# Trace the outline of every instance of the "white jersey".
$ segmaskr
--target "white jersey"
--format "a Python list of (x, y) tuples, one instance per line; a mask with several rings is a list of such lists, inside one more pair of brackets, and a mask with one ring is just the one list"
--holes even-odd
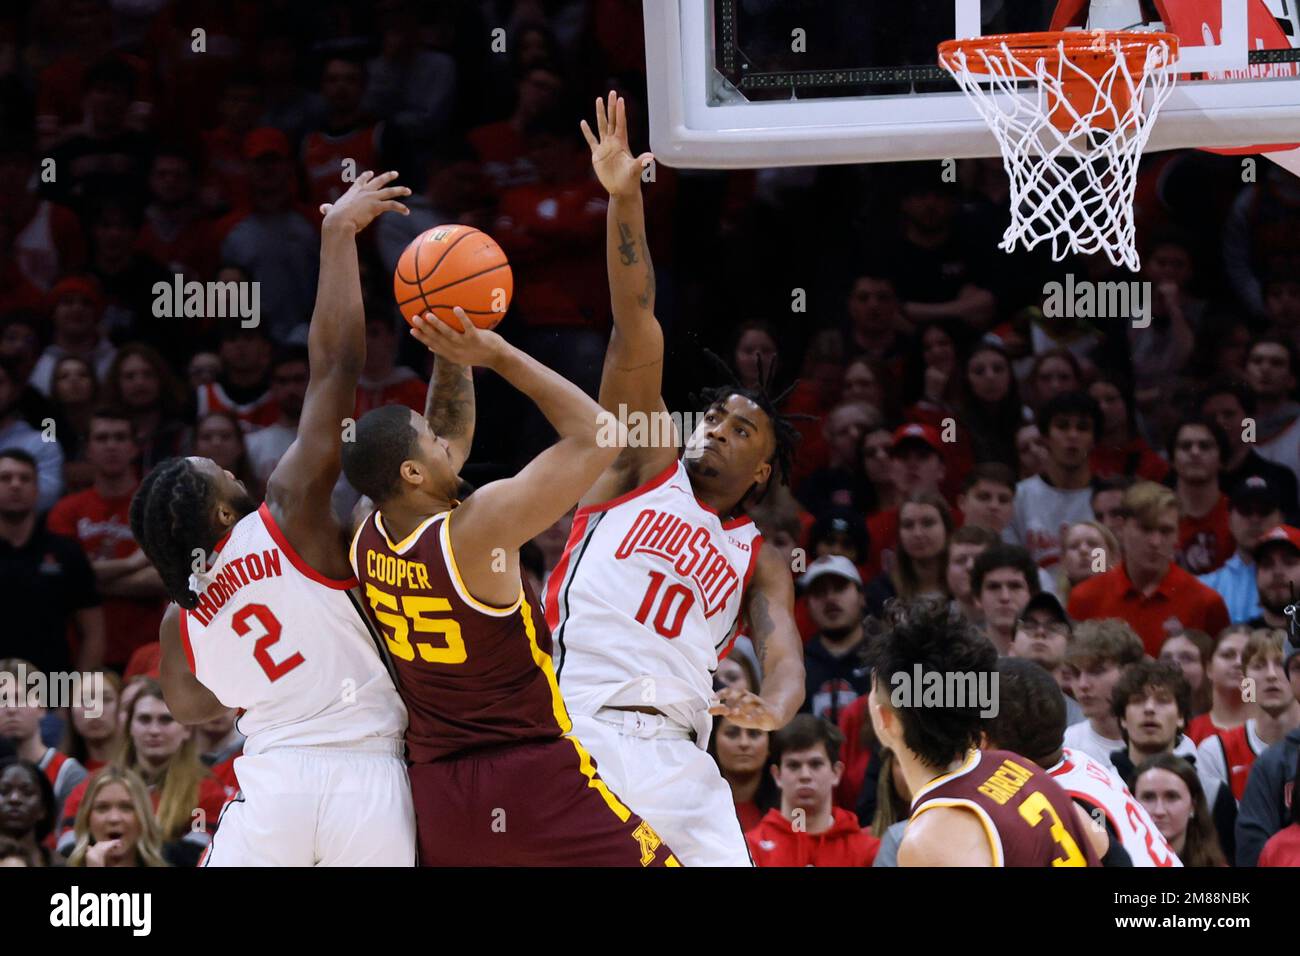
[(1073, 799), (1087, 804), (1089, 813), (1096, 819), (1096, 811), (1102, 812), (1130, 858), (1134, 867), (1182, 867), (1180, 861), (1144, 808), (1133, 797), (1128, 789), (1109, 765), (1103, 765), (1082, 752), (1065, 748), (1060, 762), (1046, 771)]
[(763, 538), (748, 517), (725, 521), (696, 498), (685, 467), (679, 460), (639, 488), (610, 501), (577, 510), (565, 552), (549, 578), (546, 597), (546, 618), (555, 640), (557, 669), (561, 690), (571, 713), (592, 715), (603, 706), (652, 706), (696, 732), (698, 746), (706, 746), (710, 726), (707, 708), (713, 692), (712, 674), (735, 638), (744, 591), (753, 573)]
[(328, 579), (307, 565), (289, 544), (265, 504), (239, 521), (219, 547), (211, 568), (190, 580), (201, 601), (196, 609), (181, 612), (179, 633), (195, 677), (225, 705), (243, 709), (237, 727), (246, 737), (244, 753), (250, 756), (280, 746), (341, 745), (373, 738), (402, 739), (407, 723), (406, 711), (360, 611), (348, 591), (358, 582)]

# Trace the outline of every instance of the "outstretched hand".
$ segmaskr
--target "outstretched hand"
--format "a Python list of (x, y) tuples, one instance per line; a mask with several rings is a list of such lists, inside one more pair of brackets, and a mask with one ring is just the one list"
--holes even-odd
[(726, 717), (730, 721), (742, 727), (767, 731), (779, 730), (781, 726), (780, 716), (770, 704), (757, 694), (741, 688), (729, 687), (720, 691), (717, 695), (717, 699), (709, 708), (709, 715)]
[(464, 329), (459, 332), (432, 314), (416, 315), (411, 319), (412, 335), (438, 356), (458, 365), (471, 366), (494, 367), (510, 346), (494, 331), (477, 328), (461, 307), (457, 306), (452, 310)]
[(393, 211), (409, 216), (409, 209), (398, 199), (411, 195), (411, 190), (404, 186), (388, 186), (400, 174), (394, 170), (376, 175), (370, 171), (362, 172), (346, 192), (333, 203), (321, 204), (320, 210), (324, 217), (323, 227), (339, 226), (358, 233), (384, 212)]
[(594, 135), (586, 120), (581, 121), (581, 129), (592, 151), (592, 165), (602, 185), (611, 196), (629, 196), (640, 192), (642, 171), (654, 158), (649, 151), (636, 158), (630, 152), (625, 100), (612, 90), (608, 99), (596, 98), (596, 119), (598, 135)]

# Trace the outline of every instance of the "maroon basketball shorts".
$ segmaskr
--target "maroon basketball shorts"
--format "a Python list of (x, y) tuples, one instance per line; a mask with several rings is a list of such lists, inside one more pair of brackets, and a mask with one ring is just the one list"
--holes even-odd
[(422, 866), (681, 866), (652, 826), (622, 803), (598, 775), (591, 757), (574, 737), (560, 737), (489, 747), (408, 768), (417, 819), (419, 861)]

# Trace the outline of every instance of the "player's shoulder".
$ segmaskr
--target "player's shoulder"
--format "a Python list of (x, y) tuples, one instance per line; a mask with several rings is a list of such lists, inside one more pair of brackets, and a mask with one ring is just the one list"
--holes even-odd
[(905, 866), (991, 866), (995, 862), (986, 823), (973, 806), (943, 801), (932, 801), (923, 804), (914, 811), (899, 848), (899, 862)]

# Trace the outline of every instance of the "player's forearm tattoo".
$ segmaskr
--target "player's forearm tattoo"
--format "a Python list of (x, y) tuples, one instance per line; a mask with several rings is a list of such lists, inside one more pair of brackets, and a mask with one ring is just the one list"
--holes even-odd
[(468, 367), (446, 362), (440, 358), (435, 363), (434, 376), (427, 396), (425, 416), (435, 434), (450, 440), (464, 437), (473, 428), (475, 417), (475, 403), (472, 372)]
[(748, 614), (750, 626), (750, 637), (755, 646), (758, 653), (761, 670), (766, 674), (766, 669), (769, 645), (768, 638), (774, 627), (768, 607), (768, 598), (760, 592), (754, 592), (749, 601)]
[(638, 297), (638, 303), (644, 308), (649, 307), (653, 299), (655, 290), (655, 271), (644, 236), (641, 236), (641, 244), (647, 273), (645, 290)]
[(618, 247), (623, 265), (632, 265), (638, 263), (636, 243), (630, 227), (625, 223), (620, 222), (618, 225), (621, 241)]

